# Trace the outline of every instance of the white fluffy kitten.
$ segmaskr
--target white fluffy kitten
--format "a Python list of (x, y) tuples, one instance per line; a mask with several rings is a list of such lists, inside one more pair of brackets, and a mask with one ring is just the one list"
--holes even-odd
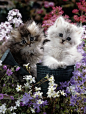
[(54, 24), (54, 25), (51, 26), (47, 31), (47, 39), (51, 40), (44, 45), (44, 50), (43, 65), (46, 66), (47, 66), (52, 69), (55, 69), (59, 67), (65, 68), (66, 66), (73, 65), (77, 62), (79, 62), (82, 58), (82, 54), (77, 51), (77, 47), (81, 42), (81, 37), (83, 33), (83, 29), (81, 27), (77, 27), (76, 25), (66, 22), (63, 17), (58, 17)]

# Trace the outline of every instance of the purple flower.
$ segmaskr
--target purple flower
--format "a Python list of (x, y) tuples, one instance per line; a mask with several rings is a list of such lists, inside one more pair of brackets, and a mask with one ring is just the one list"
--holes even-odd
[(77, 62), (76, 64), (76, 68), (80, 68), (81, 64), (82, 63)]
[(42, 105), (44, 105), (42, 106), (48, 105), (48, 101), (46, 100), (45, 100)]
[(5, 84), (2, 85), (5, 86)]
[(3, 99), (3, 94), (0, 94), (0, 100)]
[(7, 69), (6, 75), (7, 74), (9, 76), (13, 74), (13, 73), (11, 69)]
[(43, 114), (48, 114), (45, 112), (43, 112)]
[(5, 66), (4, 64), (3, 69), (6, 70), (7, 68), (6, 64)]
[(17, 72), (20, 68), (21, 67), (17, 66), (16, 70)]
[(12, 88), (14, 85), (15, 84), (12, 84)]
[(86, 113), (86, 105), (84, 108), (84, 113)]
[(9, 97), (13, 100), (14, 100), (14, 97), (12, 96)]
[(40, 112), (40, 108), (41, 104), (37, 104), (37, 102), (35, 103), (34, 101), (33, 105), (34, 109), (37, 109), (37, 111), (35, 112), (39, 113)]
[(76, 97), (72, 95), (70, 100), (70, 104), (71, 106), (75, 106), (76, 104)]
[(20, 102), (20, 106), (24, 106), (23, 102)]
[(82, 72), (85, 73), (86, 73), (86, 69), (82, 69)]
[(27, 94), (29, 93), (26, 93), (22, 96), (24, 97), (20, 100), (25, 104), (26, 104), (31, 100), (33, 99), (30, 94), (31, 93)]

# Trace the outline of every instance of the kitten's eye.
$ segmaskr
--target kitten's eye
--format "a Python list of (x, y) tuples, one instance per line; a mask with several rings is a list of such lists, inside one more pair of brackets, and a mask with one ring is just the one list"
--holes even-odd
[(68, 36), (66, 40), (70, 41), (72, 39), (69, 37)]
[(34, 41), (34, 37), (30, 37), (30, 41)]
[(61, 33), (59, 33), (59, 37), (63, 37), (63, 34)]
[(22, 44), (26, 44), (26, 42), (23, 38), (22, 43)]

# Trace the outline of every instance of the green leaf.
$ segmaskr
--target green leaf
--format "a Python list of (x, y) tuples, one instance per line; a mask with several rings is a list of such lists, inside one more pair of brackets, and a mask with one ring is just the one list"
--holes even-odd
[(30, 114), (30, 110), (28, 108), (26, 112), (28, 113), (26, 114)]
[(58, 109), (61, 107), (57, 104), (56, 107)]

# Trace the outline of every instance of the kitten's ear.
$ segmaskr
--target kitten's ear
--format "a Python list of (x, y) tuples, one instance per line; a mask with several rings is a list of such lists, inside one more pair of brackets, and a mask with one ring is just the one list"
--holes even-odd
[(36, 24), (34, 20), (32, 23), (33, 26), (36, 26)]
[(56, 26), (61, 25), (65, 22), (63, 21), (65, 21), (63, 17), (61, 16), (57, 18), (54, 24), (54, 26), (58, 27)]
[(39, 28), (34, 20), (28, 27), (28, 29), (32, 31), (33, 30), (38, 31), (39, 29)]

